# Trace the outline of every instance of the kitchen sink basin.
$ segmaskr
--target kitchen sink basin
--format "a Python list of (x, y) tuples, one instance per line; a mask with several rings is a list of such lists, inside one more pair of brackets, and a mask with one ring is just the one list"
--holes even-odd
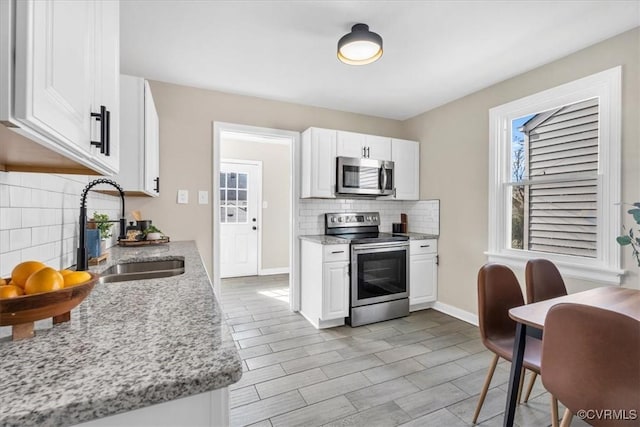
[(101, 283), (107, 283), (158, 278), (169, 277), (179, 275), (184, 273), (184, 260), (165, 260), (161, 261), (149, 261), (115, 264), (102, 272), (99, 281)]

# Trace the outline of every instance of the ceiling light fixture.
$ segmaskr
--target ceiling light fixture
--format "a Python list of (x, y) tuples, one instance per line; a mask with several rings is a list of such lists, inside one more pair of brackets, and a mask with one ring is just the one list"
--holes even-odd
[(382, 37), (376, 33), (369, 31), (369, 26), (365, 24), (359, 23), (353, 26), (350, 33), (343, 36), (338, 43), (338, 50), (337, 55), (339, 60), (346, 64), (353, 65), (364, 65), (372, 63), (379, 59), (383, 53), (383, 46)]

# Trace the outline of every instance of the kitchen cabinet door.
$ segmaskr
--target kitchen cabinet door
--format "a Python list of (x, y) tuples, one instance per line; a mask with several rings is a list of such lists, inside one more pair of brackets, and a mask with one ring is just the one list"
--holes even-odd
[(94, 89), (93, 85), (95, 26), (95, 3), (87, 1), (82, 2), (43, 0), (41, 1), (16, 1), (16, 44), (15, 103), (14, 110), (15, 118), (29, 128), (58, 141), (78, 155), (91, 156), (91, 111)]
[(123, 141), (120, 172), (115, 179), (123, 188), (128, 196), (150, 196), (155, 197), (159, 195), (159, 121), (149, 84), (142, 78), (125, 75), (120, 75), (121, 117), (121, 131), (120, 136)]
[[(19, 137), (5, 134), (3, 140), (7, 145), (5, 153), (0, 153), (0, 165), (7, 170), (73, 173), (96, 173), (108, 175), (117, 172), (119, 167), (119, 99), (118, 90), (119, 68), (119, 2), (35, 0), (12, 1), (3, 0), (0, 30), (0, 67), (14, 77), (0, 80), (0, 92), (4, 98), (0, 108), (0, 120)], [(6, 14), (15, 12), (15, 20), (6, 19)], [(94, 115), (103, 112), (99, 120)], [(105, 117), (109, 110), (110, 120)]]
[(337, 144), (336, 155), (343, 157), (362, 158), (366, 158), (366, 142), (365, 144), (366, 135), (358, 133), (343, 131), (337, 131)]
[(410, 307), (413, 309), (420, 309), (426, 307), (414, 307), (419, 304), (435, 302), (437, 298), (437, 260), (438, 262), (437, 249), (438, 245), (436, 239), (429, 239), (425, 240), (410, 240), (410, 272), (409, 276), (410, 296)]
[(396, 139), (392, 139), (391, 150), (391, 158), (394, 163), (395, 195), (395, 199), (400, 200), (419, 200), (419, 143), (415, 141)]
[(348, 262), (329, 262), (323, 264), (323, 290), (322, 313), (322, 320), (328, 320), (348, 317), (349, 287)]
[(392, 159), (391, 138), (371, 135), (365, 135), (365, 144), (366, 146), (367, 158), (379, 160), (383, 160), (387, 161)]
[(309, 128), (302, 133), (301, 145), (302, 145), (301, 155), (302, 159), (301, 172), (302, 176), (301, 195), (302, 198), (335, 198), (336, 174), (336, 131), (327, 129), (315, 128)]
[[(119, 27), (119, 2), (113, 1), (95, 1), (95, 40), (94, 57), (95, 63), (94, 94), (92, 106), (92, 110), (97, 112), (103, 104), (109, 112), (108, 131), (106, 146), (104, 150), (92, 145), (92, 157), (94, 161), (101, 163), (113, 173), (117, 173), (119, 169), (120, 142), (120, 119), (119, 100), (120, 96)], [(97, 140), (101, 138), (99, 130), (100, 123), (94, 121), (92, 140)]]

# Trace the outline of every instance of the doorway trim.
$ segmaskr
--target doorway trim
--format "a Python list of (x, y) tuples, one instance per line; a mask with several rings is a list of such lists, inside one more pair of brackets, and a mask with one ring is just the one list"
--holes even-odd
[(290, 202), (289, 213), (289, 283), (290, 309), (298, 312), (300, 307), (299, 284), (299, 227), (297, 219), (297, 214), (299, 210), (299, 196), (300, 192), (299, 179), (300, 164), (298, 150), (301, 132), (270, 128), (214, 121), (213, 126), (213, 189), (214, 194), (212, 198), (213, 244), (213, 270), (212, 275), (214, 292), (219, 298), (221, 294), (220, 263), (220, 232), (219, 211), (216, 207), (220, 206), (219, 193), (219, 177), (221, 157), (220, 152), (221, 136), (223, 132), (228, 132), (270, 137), (289, 140), (289, 159), (290, 163), (289, 184), (289, 198)]
[[(235, 164), (258, 166), (258, 173), (257, 210), (258, 214), (257, 219), (258, 234), (257, 239), (257, 260), (256, 271), (259, 276), (263, 268), (261, 268), (262, 264), (262, 196), (263, 184), (262, 180), (263, 174), (263, 161), (250, 160), (234, 159), (220, 158), (218, 165), (220, 169), (220, 163)], [(219, 198), (219, 191), (217, 195), (218, 207), (220, 203)], [(218, 172), (218, 181), (219, 179), (219, 170)], [(218, 191), (217, 187), (214, 191)]]

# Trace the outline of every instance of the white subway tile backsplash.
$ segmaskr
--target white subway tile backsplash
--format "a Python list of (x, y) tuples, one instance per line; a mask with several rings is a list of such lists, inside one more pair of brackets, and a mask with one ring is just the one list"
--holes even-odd
[(320, 200), (316, 199), (302, 199), (300, 203), (298, 222), (300, 234), (324, 234), (324, 214), (334, 212), (346, 212), (375, 211), (380, 213), (381, 219), (380, 229), (387, 232), (391, 231), (391, 223), (400, 222), (400, 213), (406, 213), (408, 217), (409, 231), (439, 235), (439, 200), (415, 201), (381, 201), (338, 199), (331, 200), (327, 199)]
[(21, 229), (14, 229), (10, 230), (9, 241), (10, 239), (9, 249), (12, 251), (30, 247), (32, 243), (31, 240), (31, 228), (23, 228)]
[[(78, 227), (78, 221), (81, 192), (89, 181), (96, 178), (87, 176), (7, 172), (0, 172), (0, 277), (9, 276), (14, 266), (20, 262), (32, 259), (39, 260), (56, 268), (67, 267), (75, 263)], [(89, 194), (87, 206), (89, 217), (96, 211), (109, 214), (114, 220), (120, 217), (120, 198), (93, 192)]]

